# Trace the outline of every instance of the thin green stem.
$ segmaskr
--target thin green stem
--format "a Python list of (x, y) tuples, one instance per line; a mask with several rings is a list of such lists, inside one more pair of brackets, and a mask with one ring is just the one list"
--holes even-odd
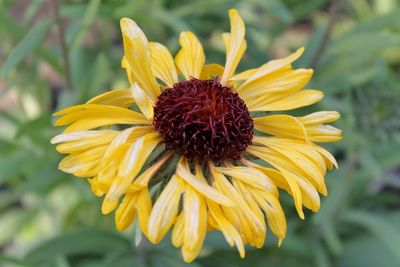
[(311, 60), (310, 66), (311, 68), (315, 68), (318, 64), (329, 42), (331, 35), (332, 30), (336, 20), (339, 2), (342, 0), (332, 0), (331, 3), (329, 10), (329, 18), (327, 26), (319, 44), (314, 55), (313, 56)]
[(53, 5), (55, 20), (57, 27), (58, 27), (59, 39), (61, 50), (63, 61), (64, 69), (64, 73), (66, 84), (67, 90), (72, 90), (73, 89), (72, 84), (71, 74), (70, 70), (69, 53), (66, 42), (65, 35), (64, 25), (62, 20), (61, 17), (59, 7), (59, 0), (53, 0)]

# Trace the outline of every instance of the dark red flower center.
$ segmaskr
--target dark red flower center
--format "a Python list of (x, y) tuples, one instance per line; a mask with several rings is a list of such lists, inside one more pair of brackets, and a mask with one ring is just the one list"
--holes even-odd
[(226, 159), (239, 159), (241, 154), (251, 142), (253, 134), (253, 121), (243, 100), (228, 87), (221, 85), (218, 80), (201, 80), (193, 78), (188, 81), (177, 83), (171, 88), (164, 90), (160, 95), (154, 109), (154, 123), (155, 127), (164, 138), (167, 149), (174, 150), (190, 159), (197, 158), (202, 161), (209, 159), (213, 159), (219, 161)]

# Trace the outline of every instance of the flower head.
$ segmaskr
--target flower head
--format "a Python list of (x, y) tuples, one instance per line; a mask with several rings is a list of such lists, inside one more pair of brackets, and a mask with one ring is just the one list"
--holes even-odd
[[(329, 152), (314, 143), (338, 141), (342, 131), (326, 124), (340, 118), (336, 111), (322, 111), (299, 117), (272, 113), (276, 111), (292, 110), (318, 102), (323, 96), (320, 91), (303, 89), (313, 74), (312, 69), (293, 69), (291, 65), (303, 52), (302, 48), (285, 58), (271, 61), (257, 68), (236, 74), (236, 68), (246, 49), (244, 24), (236, 9), (229, 11), (231, 31), (222, 35), (226, 51), (226, 65), (206, 64), (203, 47), (192, 32), (182, 32), (179, 41), (181, 48), (175, 57), (162, 44), (150, 42), (135, 22), (126, 18), (121, 19), (121, 25), (125, 54), (121, 62), (130, 82), (130, 88), (110, 91), (81, 104), (58, 111), (56, 126), (67, 126), (63, 133), (51, 139), (58, 151), (69, 155), (60, 162), (59, 169), (77, 176), (87, 178), (95, 195), (104, 197), (102, 208), (104, 214), (115, 211), (116, 228), (121, 231), (130, 226), (137, 217), (142, 233), (153, 243), (158, 243), (172, 228), (172, 244), (181, 248), (184, 261), (191, 262), (201, 250), (207, 231), (220, 230), (231, 247), (236, 245), (241, 257), (245, 255), (244, 244), (259, 248), (263, 246), (268, 226), (281, 242), (286, 235), (286, 221), (279, 199), (278, 189), (285, 190), (291, 195), (300, 218), (304, 219), (303, 206), (315, 212), (320, 208), (319, 194), (328, 194), (324, 179), (327, 170), (337, 166), (335, 159)], [(173, 170), (168, 177), (168, 168)]]

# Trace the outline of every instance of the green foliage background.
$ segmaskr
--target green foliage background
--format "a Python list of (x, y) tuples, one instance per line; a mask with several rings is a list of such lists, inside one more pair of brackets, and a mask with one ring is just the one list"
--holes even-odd
[[(180, 31), (191, 30), (198, 34), (206, 49), (207, 62), (224, 62), (224, 52), (219, 33), (229, 30), (227, 10), (233, 7), (239, 10), (247, 25), (248, 50), (240, 68), (255, 67), (272, 58), (286, 55), (295, 48), (305, 45), (307, 51), (296, 66), (314, 67), (316, 71), (310, 87), (322, 89), (326, 96), (320, 104), (298, 111), (304, 113), (316, 110), (339, 110), (343, 117), (335, 125), (344, 131), (343, 141), (327, 146), (337, 155), (341, 170), (330, 172), (326, 178), (330, 195), (323, 199), (321, 211), (316, 214), (307, 213), (305, 221), (300, 220), (295, 213), (292, 202), (286, 194), (281, 194), (288, 222), (288, 235), (282, 246), (279, 250), (271, 233), (264, 248), (260, 250), (248, 249), (246, 258), (241, 260), (236, 251), (228, 246), (220, 234), (212, 233), (207, 239), (203, 250), (197, 261), (189, 266), (244, 266), (393, 267), (400, 266), (400, 17), (400, 0), (255, 0), (239, 1), (217, 0), (135, 0), (46, 1), (42, 0), (21, 1), (1, 0), (0, 5), (0, 253), (0, 266), (59, 267), (186, 266), (180, 258), (179, 251), (171, 246), (169, 239), (157, 246), (143, 242), (136, 246), (138, 241), (133, 228), (121, 234), (114, 231), (113, 216), (101, 216), (100, 211), (101, 199), (94, 198), (86, 181), (61, 173), (57, 168), (60, 157), (49, 143), (50, 138), (61, 130), (53, 128), (51, 114), (56, 110), (71, 104), (80, 103), (105, 90), (125, 87), (128, 83), (119, 63), (123, 52), (118, 24), (120, 17), (127, 16), (138, 22), (150, 40), (164, 43), (175, 53), (178, 48), (177, 40)], [(60, 38), (60, 24), (64, 30)]]

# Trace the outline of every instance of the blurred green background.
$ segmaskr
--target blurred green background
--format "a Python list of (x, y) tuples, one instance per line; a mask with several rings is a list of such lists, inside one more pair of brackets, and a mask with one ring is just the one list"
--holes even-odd
[(229, 30), (228, 8), (237, 8), (246, 22), (248, 47), (240, 69), (259, 66), (269, 59), (284, 56), (300, 46), (306, 46), (306, 52), (295, 65), (317, 69), (310, 88), (322, 89), (326, 96), (321, 103), (295, 112), (304, 113), (319, 110), (339, 110), (343, 116), (335, 125), (343, 130), (344, 140), (327, 146), (339, 160), (341, 170), (330, 172), (327, 177), (329, 196), (323, 199), (321, 211), (315, 215), (307, 211), (305, 222), (298, 218), (290, 198), (285, 193), (281, 196), (288, 222), (288, 234), (280, 250), (270, 233), (264, 249), (256, 250), (248, 248), (246, 258), (241, 261), (236, 251), (228, 246), (220, 233), (210, 233), (202, 252), (192, 266), (242, 266), (395, 267), (400, 265), (400, 0), (258, 0), (238, 1), (216, 0), (135, 0), (92, 1), (2, 0), (0, 5), (0, 266), (59, 267), (186, 266), (168, 238), (157, 246), (138, 240), (132, 228), (121, 234), (114, 231), (113, 215), (102, 216), (100, 210), (101, 200), (93, 196), (86, 181), (62, 173), (56, 168), (61, 157), (49, 143), (50, 138), (61, 131), (52, 127), (52, 113), (62, 107), (83, 102), (105, 90), (127, 87), (127, 79), (119, 64), (123, 52), (118, 24), (122, 16), (130, 17), (140, 25), (150, 40), (164, 43), (175, 53), (178, 48), (177, 38), (181, 30), (193, 30), (204, 44), (208, 63), (224, 63), (225, 54), (219, 33)]

